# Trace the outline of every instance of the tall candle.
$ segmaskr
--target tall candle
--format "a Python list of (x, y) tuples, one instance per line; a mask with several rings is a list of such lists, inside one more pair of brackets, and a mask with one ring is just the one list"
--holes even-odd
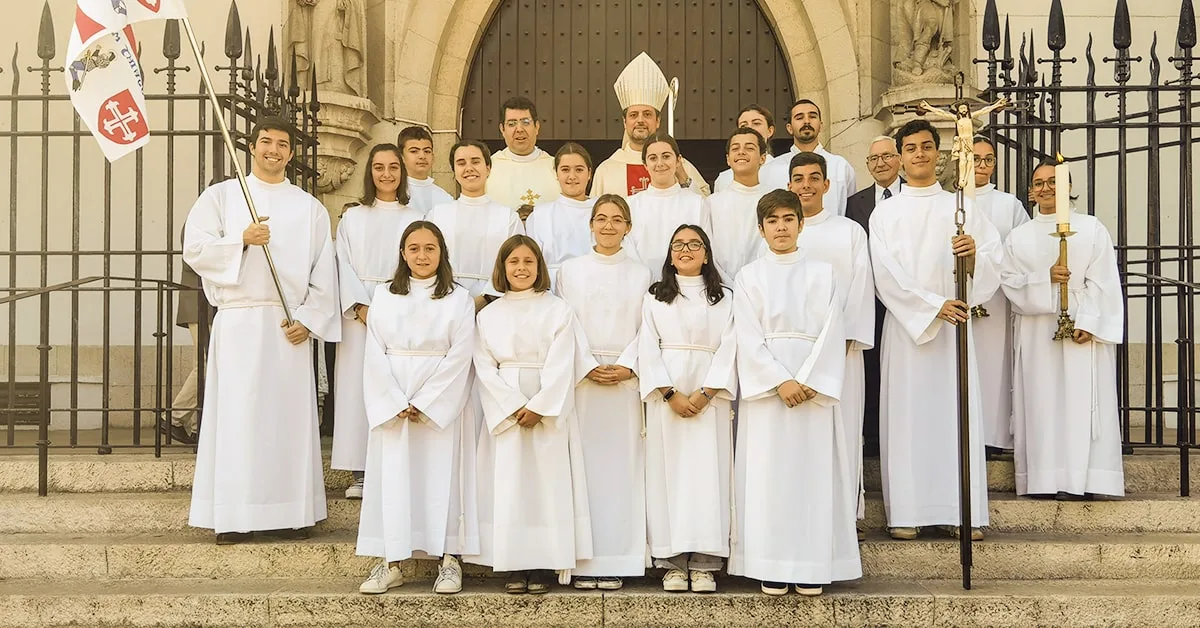
[(1070, 223), (1070, 178), (1069, 167), (1063, 160), (1062, 156), (1058, 155), (1058, 163), (1055, 168), (1056, 196), (1056, 223), (1059, 225), (1066, 225)]

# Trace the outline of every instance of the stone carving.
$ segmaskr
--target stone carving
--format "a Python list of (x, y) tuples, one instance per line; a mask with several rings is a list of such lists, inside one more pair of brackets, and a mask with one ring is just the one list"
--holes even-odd
[(953, 82), (954, 70), (952, 60), (954, 29), (953, 0), (900, 0), (893, 5), (893, 22), (898, 30), (893, 36), (895, 42), (893, 52), (895, 71), (892, 84), (929, 83)]
[(315, 71), (319, 90), (325, 93), (338, 93), (366, 98), (365, 47), (366, 33), (363, 0), (295, 0), (289, 15), (289, 53), (295, 51), (298, 76), (301, 85), (309, 84), (309, 72)]
[(317, 159), (317, 169), (318, 175), (317, 188), (319, 192), (326, 193), (339, 189), (354, 173), (356, 166), (355, 161), (351, 158), (329, 155), (319, 155)]

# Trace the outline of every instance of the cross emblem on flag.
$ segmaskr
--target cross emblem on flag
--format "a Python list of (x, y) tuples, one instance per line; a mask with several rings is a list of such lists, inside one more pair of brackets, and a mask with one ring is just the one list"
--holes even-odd
[(149, 132), (145, 118), (129, 90), (124, 90), (106, 100), (100, 109), (98, 126), (108, 139), (118, 144), (127, 145), (147, 136)]

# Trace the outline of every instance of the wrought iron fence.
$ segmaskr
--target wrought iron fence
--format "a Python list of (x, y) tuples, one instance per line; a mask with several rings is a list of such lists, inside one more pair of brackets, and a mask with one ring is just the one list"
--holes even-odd
[[(226, 178), (233, 172), (198, 72), (181, 60), (179, 24), (170, 20), (165, 26), (160, 59), (150, 60), (138, 49), (146, 80), (147, 104), (154, 124), (152, 144), (114, 165), (105, 161), (58, 85), (63, 70), (55, 48), (55, 27), (47, 1), (40, 21), (36, 54), (41, 64), (21, 68), (22, 51), (14, 44), (10, 94), (0, 96), (0, 107), (8, 107), (7, 128), (0, 128), (0, 150), (9, 162), (7, 244), (0, 246), (0, 316), (7, 324), (6, 346), (0, 352), (6, 374), (0, 384), (0, 446), (38, 446), (44, 456), (47, 447), (97, 446), (102, 454), (115, 448), (147, 446), (144, 430), (170, 419), (172, 390), (183, 357), (172, 338), (175, 305), (182, 290), (196, 290), (173, 281), (180, 269), (182, 214), (212, 181)], [(223, 45), (224, 62), (214, 80), (229, 79), (220, 107), (249, 170), (247, 135), (262, 115), (280, 115), (292, 121), (299, 131), (288, 178), (310, 192), (316, 189), (317, 114), (320, 107), (315, 81), (305, 88), (297, 83), (294, 59), (287, 79), (281, 73), (273, 28), (263, 54), (254, 55), (249, 28), (243, 31), (236, 5), (231, 1)], [(199, 86), (195, 91), (180, 90), (180, 83), (190, 71)], [(200, 346), (205, 346), (207, 312), (200, 312)], [(22, 76), (30, 74), (40, 86), (22, 91)], [(49, 443), (48, 430), (68, 435)], [(162, 443), (155, 428), (153, 442), (157, 454)], [(35, 443), (28, 436), (35, 425), (40, 433)]]
[[(1180, 456), (1180, 493), (1189, 495), (1188, 458), (1197, 445), (1195, 332), (1196, 260), (1192, 153), (1198, 136), (1192, 95), (1197, 31), (1192, 0), (1182, 0), (1173, 52), (1167, 59), (1175, 75), (1164, 79), (1157, 32), (1147, 46), (1145, 57), (1133, 55), (1132, 27), (1127, 0), (1116, 0), (1112, 25), (1112, 55), (1097, 59), (1092, 49), (1099, 44), (1089, 32), (1082, 57), (1088, 75), (1081, 85), (1064, 80), (1064, 70), (1081, 59), (1067, 56), (1068, 38), (1061, 0), (1053, 0), (1043, 44), (1051, 52), (1048, 58), (1040, 57), (1036, 32), (1022, 33), (1017, 56), (1013, 57), (1013, 40), (1007, 19), (1002, 33), (996, 1), (987, 0), (981, 39), (988, 58), (975, 61), (986, 66), (987, 87), (979, 96), (989, 101), (1005, 95), (1017, 106), (993, 115), (985, 132), (995, 142), (999, 154), (998, 185), (1027, 200), (1032, 173), (1040, 161), (1062, 153), (1073, 165), (1074, 191), (1083, 192), (1087, 211), (1115, 225), (1114, 239), (1125, 295), (1125, 343), (1119, 348), (1117, 381), (1123, 439), (1127, 447), (1177, 448)], [(1112, 82), (1097, 83), (1097, 69), (1111, 66)], [(1141, 63), (1148, 79), (1141, 83), (1132, 80)], [(1144, 171), (1144, 180), (1133, 175)]]

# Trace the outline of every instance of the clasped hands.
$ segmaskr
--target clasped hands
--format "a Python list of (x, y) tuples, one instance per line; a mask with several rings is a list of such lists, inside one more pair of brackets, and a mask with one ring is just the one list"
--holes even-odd
[[(689, 395), (677, 390), (667, 401), (670, 408), (679, 416), (685, 418), (691, 418), (699, 415), (706, 409), (710, 402), (709, 396), (705, 395), (706, 389), (702, 388)], [(709, 388), (708, 393), (711, 396), (715, 395), (716, 391)]]
[(635, 374), (628, 368), (623, 366), (612, 364), (614, 365), (602, 365), (593, 369), (587, 374), (586, 378), (594, 383), (605, 386), (612, 386), (632, 378)]
[(777, 394), (789, 409), (801, 404), (814, 398), (818, 394), (813, 389), (794, 380), (789, 380), (777, 386)]

